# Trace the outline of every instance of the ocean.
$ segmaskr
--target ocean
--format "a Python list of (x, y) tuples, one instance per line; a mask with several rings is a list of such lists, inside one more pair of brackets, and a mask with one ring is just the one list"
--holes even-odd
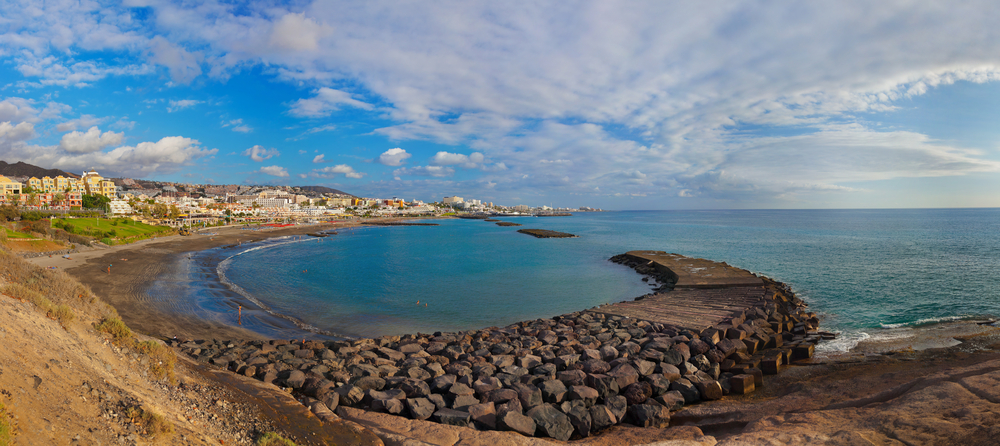
[[(743, 210), (721, 211), (634, 211), (578, 213), (570, 217), (526, 217), (502, 218), (532, 228), (569, 232), (581, 237), (568, 239), (538, 239), (480, 220), (432, 220), (440, 226), (364, 227), (345, 229), (328, 238), (301, 237), (273, 239), (257, 244), (207, 250), (179, 260), (178, 276), (151, 287), (150, 293), (181, 293), (190, 303), (187, 309), (210, 319), (235, 322), (235, 304), (244, 305), (244, 326), (274, 337), (296, 337), (305, 328), (315, 336), (352, 337), (474, 329), (563, 314), (607, 303), (629, 300), (649, 292), (650, 287), (631, 269), (606, 261), (609, 257), (631, 250), (660, 250), (725, 262), (786, 283), (821, 316), (821, 329), (842, 333), (838, 340), (824, 345), (827, 350), (848, 350), (859, 340), (877, 336), (893, 336), (893, 331), (928, 323), (1000, 315), (1000, 209), (929, 209), (925, 210)], [(190, 284), (182, 288), (168, 285), (180, 282)]]

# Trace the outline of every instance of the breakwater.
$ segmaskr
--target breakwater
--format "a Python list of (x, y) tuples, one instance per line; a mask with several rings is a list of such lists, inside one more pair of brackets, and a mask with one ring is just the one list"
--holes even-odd
[[(663, 284), (656, 293), (631, 302), (607, 305), (551, 318), (522, 322), (503, 327), (451, 333), (417, 334), (345, 341), (175, 341), (170, 343), (195, 359), (289, 389), (301, 395), (303, 402), (322, 418), (332, 418), (338, 406), (348, 406), (458, 426), (515, 431), (528, 436), (543, 436), (562, 440), (587, 436), (619, 423), (648, 427), (668, 427), (671, 412), (700, 401), (721, 399), (728, 394), (746, 394), (763, 384), (764, 375), (774, 374), (793, 361), (811, 357), (814, 345), (821, 339), (816, 318), (786, 285), (723, 264), (653, 251), (636, 251), (612, 258)], [(684, 292), (697, 303), (671, 313), (662, 298)]]

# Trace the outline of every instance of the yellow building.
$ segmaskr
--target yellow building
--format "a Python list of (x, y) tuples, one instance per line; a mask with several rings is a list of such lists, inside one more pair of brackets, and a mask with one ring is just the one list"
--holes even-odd
[(27, 180), (27, 186), (37, 191), (42, 191), (42, 182), (39, 178), (32, 177)]
[(92, 170), (83, 173), (80, 181), (86, 194), (95, 195), (103, 195), (110, 198), (115, 198), (116, 187), (112, 181), (102, 178), (96, 171)]
[(0, 176), (0, 190), (2, 190), (4, 196), (12, 194), (20, 194), (22, 189), (22, 183), (14, 181), (4, 176)]

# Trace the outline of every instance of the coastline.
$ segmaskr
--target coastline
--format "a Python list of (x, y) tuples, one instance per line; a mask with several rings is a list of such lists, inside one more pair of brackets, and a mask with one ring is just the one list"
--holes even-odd
[[(954, 374), (962, 379), (978, 372), (1000, 369), (999, 336), (997, 327), (980, 325), (973, 321), (954, 321), (899, 328), (903, 336), (863, 340), (848, 353), (822, 355), (786, 369), (756, 393), (691, 406), (677, 413), (668, 429), (618, 427), (591, 439), (593, 444), (614, 443), (617, 438), (629, 437), (628, 443), (636, 444), (663, 437), (667, 430), (685, 426), (725, 444), (764, 440), (778, 432), (793, 432), (793, 439), (803, 440), (830, 427), (863, 426), (867, 415), (845, 416), (838, 426), (802, 426), (795, 419), (855, 407), (877, 412), (879, 404), (888, 403), (928, 386), (922, 377)], [(166, 273), (179, 257), (240, 242), (254, 242), (336, 228), (358, 226), (356, 221), (327, 225), (307, 225), (256, 232), (227, 228), (215, 236), (170, 237), (72, 255), (72, 260), (46, 257), (28, 260), (39, 265), (60, 267), (90, 287), (118, 310), (127, 323), (138, 331), (160, 338), (265, 340), (273, 337), (226, 323), (175, 314), (150, 303), (146, 291), (152, 281)], [(400, 432), (399, 425), (411, 426), (417, 422), (365, 411), (345, 410), (336, 414), (376, 432)], [(418, 429), (430, 429), (430, 439), (442, 425), (427, 423), (404, 433), (409, 437), (419, 437)], [(947, 438), (947, 428), (938, 428), (942, 438)], [(114, 265), (110, 276), (104, 269), (109, 263)], [(881, 396), (887, 389), (896, 392), (889, 396)], [(839, 432), (829, 431), (828, 439)]]
[[(238, 227), (229, 227), (217, 230), (214, 235), (171, 236), (142, 242), (73, 254), (67, 259), (57, 256), (26, 259), (39, 266), (60, 268), (90, 288), (118, 310), (123, 320), (133, 329), (148, 335), (161, 338), (177, 337), (185, 339), (206, 338), (265, 339), (271, 336), (224, 321), (204, 319), (195, 312), (188, 312), (190, 303), (168, 297), (154, 301), (149, 292), (153, 284), (179, 266), (183, 257), (190, 257), (207, 250), (289, 236), (305, 236), (311, 232), (359, 226), (359, 221), (346, 221), (253, 231), (243, 230)], [(253, 310), (248, 310), (248, 317), (253, 317)], [(110, 275), (106, 270), (112, 264)], [(168, 293), (159, 293), (162, 297)]]

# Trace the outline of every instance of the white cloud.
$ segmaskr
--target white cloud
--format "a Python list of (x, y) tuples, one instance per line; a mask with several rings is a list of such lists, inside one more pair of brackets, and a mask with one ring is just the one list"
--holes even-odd
[(128, 120), (128, 116), (124, 116), (114, 123), (109, 126), (120, 129), (125, 130), (132, 130), (135, 126), (137, 122)]
[(350, 94), (346, 92), (325, 87), (322, 87), (314, 92), (315, 97), (307, 99), (300, 99), (290, 105), (290, 113), (296, 116), (305, 117), (321, 117), (330, 115), (333, 112), (338, 110), (343, 106), (348, 106), (368, 110), (374, 108), (369, 104), (352, 98)]
[(439, 166), (417, 166), (409, 168), (401, 168), (393, 171), (393, 177), (400, 177), (406, 175), (440, 177), (446, 177), (453, 176), (455, 172), (454, 168)]
[(439, 166), (450, 165), (462, 165), (462, 167), (473, 168), (484, 161), (484, 155), (481, 153), (475, 152), (469, 155), (439, 151), (433, 156), (429, 162), (430, 164)]
[(315, 163), (323, 163), (328, 161), (324, 159), (325, 155), (323, 154), (321, 154), (314, 157), (312, 162)]
[(253, 128), (247, 125), (239, 125), (233, 127), (232, 130), (236, 132), (247, 133), (253, 132)]
[(0, 122), (0, 139), (10, 142), (23, 141), (33, 138), (35, 136), (34, 125), (28, 122), (23, 122), (13, 125), (9, 120), (4, 122)]
[(262, 162), (273, 157), (281, 155), (276, 148), (266, 148), (260, 145), (255, 145), (241, 153), (244, 156), (249, 156), (254, 162)]
[(79, 118), (64, 122), (56, 125), (56, 130), (60, 132), (65, 132), (75, 130), (79, 128), (84, 128), (91, 127), (98, 124), (103, 120), (90, 115), (85, 114), (80, 116)]
[(332, 166), (321, 169), (314, 169), (311, 174), (313, 177), (328, 178), (333, 178), (339, 174), (343, 174), (345, 177), (359, 179), (366, 175), (365, 173), (356, 172), (351, 166), (344, 164)]
[(319, 24), (309, 18), (305, 17), (305, 13), (290, 13), (285, 15), (275, 23), (271, 33), (270, 40), (271, 45), (282, 50), (302, 51), (317, 50), (319, 39), (332, 33), (332, 29), (327, 26)]
[(183, 100), (170, 100), (167, 110), (170, 113), (184, 109), (192, 107), (199, 104), (204, 103), (204, 101), (195, 100), (189, 99)]
[(399, 148), (392, 148), (394, 149), (389, 149), (381, 154), (378, 159), (378, 162), (387, 166), (399, 166), (403, 164), (405, 160), (410, 158), (412, 155), (408, 153), (403, 149)]
[(201, 55), (197, 53), (191, 53), (180, 47), (171, 43), (165, 38), (161, 36), (155, 36), (150, 42), (150, 60), (153, 62), (168, 68), (172, 81), (186, 84), (202, 73), (200, 65)]
[(110, 146), (121, 144), (124, 138), (124, 134), (107, 131), (102, 134), (98, 127), (94, 126), (85, 132), (74, 131), (63, 135), (60, 141), (59, 147), (63, 150), (69, 153), (89, 153), (101, 151)]
[(59, 146), (50, 146), (28, 145), (22, 142), (5, 143), (0, 140), (0, 152), (7, 153), (11, 157), (31, 164), (70, 171), (80, 171), (84, 169), (95, 168), (107, 176), (121, 176), (140, 177), (152, 174), (161, 174), (175, 172), (200, 158), (216, 154), (218, 149), (204, 149), (197, 140), (179, 136), (161, 138), (158, 142), (142, 142), (133, 146), (121, 146), (108, 151), (101, 151), (86, 153), (68, 153)]
[(260, 173), (261, 173), (277, 177), (289, 177), (289, 174), (286, 168), (279, 166), (273, 165), (275, 166), (265, 166), (260, 169)]

